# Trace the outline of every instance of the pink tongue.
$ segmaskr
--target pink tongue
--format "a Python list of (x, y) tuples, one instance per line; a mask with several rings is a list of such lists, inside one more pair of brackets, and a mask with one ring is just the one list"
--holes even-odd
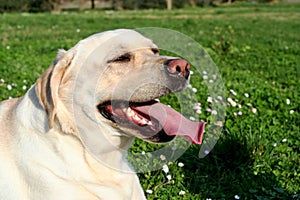
[(187, 119), (179, 113), (173, 109), (163, 104), (159, 103), (155, 103), (151, 105), (141, 106), (135, 107), (134, 109), (145, 114), (158, 120), (163, 127), (164, 130), (167, 135), (172, 136), (179, 135), (184, 137), (195, 144), (201, 144), (204, 131), (204, 128), (206, 123), (204, 122), (193, 122)]

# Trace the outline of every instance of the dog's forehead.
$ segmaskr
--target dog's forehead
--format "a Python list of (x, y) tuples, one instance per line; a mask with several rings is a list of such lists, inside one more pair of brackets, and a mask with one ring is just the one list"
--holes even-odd
[(97, 48), (102, 45), (109, 44), (112, 48), (116, 49), (120, 48), (121, 49), (126, 49), (130, 50), (144, 48), (157, 48), (157, 46), (149, 39), (145, 37), (139, 33), (135, 31), (127, 29), (116, 29), (118, 30), (108, 31), (104, 32), (95, 34), (81, 41), (80, 43), (83, 44), (83, 43), (91, 48)]

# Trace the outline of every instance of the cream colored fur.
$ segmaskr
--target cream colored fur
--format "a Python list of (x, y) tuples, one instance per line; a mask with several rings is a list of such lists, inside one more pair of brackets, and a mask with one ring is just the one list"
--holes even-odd
[[(72, 98), (76, 81), (79, 72), (88, 61), (89, 55), (98, 48), (101, 53), (99, 60), (95, 60), (96, 67), (101, 67), (104, 61), (112, 58), (118, 54), (118, 48), (124, 40), (125, 45), (131, 45), (135, 49), (140, 47), (144, 49), (136, 51), (135, 62), (132, 67), (150, 61), (161, 62), (162, 58), (157, 58), (150, 52), (149, 48), (156, 48), (152, 42), (133, 31), (125, 30), (117, 30), (94, 35), (80, 42), (74, 47), (68, 51), (60, 50), (55, 61), (44, 74), (37, 81), (23, 97), (1, 102), (0, 107), (0, 200), (7, 200), (91, 200), (95, 199), (114, 200), (143, 200), (145, 197), (137, 176), (132, 170), (126, 159), (126, 154), (122, 151), (115, 150), (118, 148), (127, 150), (134, 139), (134, 135), (128, 135), (113, 126), (106, 120), (98, 116), (99, 124), (99, 137), (105, 135), (111, 144), (103, 144), (99, 141), (99, 150), (104, 153), (102, 162), (95, 158), (87, 149), (86, 143), (83, 142), (75, 120), (73, 106), (81, 106), (81, 101)], [(96, 89), (96, 98), (99, 102), (104, 101), (112, 97), (110, 91), (112, 90), (116, 81), (120, 79), (123, 72), (116, 72), (118, 68), (113, 66), (103, 73), (107, 79), (101, 78)], [(120, 166), (117, 170), (104, 163), (107, 162)], [(109, 40), (116, 36), (126, 37), (118, 40)], [(92, 105), (82, 109), (93, 110), (96, 105)], [(83, 96), (82, 99), (90, 100), (88, 96)], [(82, 121), (83, 125), (89, 122)]]

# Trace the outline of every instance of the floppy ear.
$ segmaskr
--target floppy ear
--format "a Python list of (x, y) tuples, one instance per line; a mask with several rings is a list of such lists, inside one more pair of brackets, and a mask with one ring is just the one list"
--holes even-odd
[(57, 102), (59, 98), (58, 93), (60, 85), (65, 73), (68, 68), (69, 67), (74, 55), (73, 53), (65, 51), (66, 50), (59, 50), (57, 56), (56, 60), (53, 63), (46, 71), (37, 81), (36, 86), (36, 91), (39, 101), (46, 112), (48, 116), (48, 122), (50, 130), (53, 126), (54, 122), (56, 116)]

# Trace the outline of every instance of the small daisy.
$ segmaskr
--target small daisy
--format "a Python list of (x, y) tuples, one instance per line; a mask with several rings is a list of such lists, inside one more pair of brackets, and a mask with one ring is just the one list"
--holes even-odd
[(164, 155), (160, 155), (160, 158), (163, 162), (166, 158)]
[(185, 165), (181, 162), (179, 162), (178, 165), (179, 167), (183, 167)]
[(192, 121), (195, 121), (195, 118), (191, 116), (189, 119)]
[(151, 194), (153, 193), (153, 190), (148, 189), (147, 188), (146, 193)]
[(171, 175), (167, 175), (166, 177), (169, 181), (173, 178), (172, 177)]
[(281, 142), (287, 142), (287, 139), (285, 138), (281, 140), (283, 141)]
[(230, 92), (235, 96), (238, 94), (232, 89), (230, 89)]
[(167, 165), (166, 164), (164, 165), (163, 166), (162, 170), (167, 174), (169, 171), (169, 169)]
[(212, 97), (208, 97), (207, 100), (208, 101), (206, 102), (213, 103), (213, 98)]
[(7, 88), (8, 90), (12, 90), (12, 85), (9, 85), (8, 83)]

